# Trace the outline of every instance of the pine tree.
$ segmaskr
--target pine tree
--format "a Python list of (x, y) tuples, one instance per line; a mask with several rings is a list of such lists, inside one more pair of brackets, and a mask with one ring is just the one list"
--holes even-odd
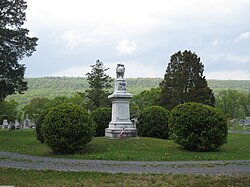
[(0, 7), (0, 100), (2, 100), (9, 95), (19, 92), (20, 93), (27, 90), (27, 82), (24, 81), (25, 66), (23, 64), (19, 64), (18, 61), (22, 59), (26, 56), (30, 56), (35, 51), (36, 43), (38, 39), (34, 37), (33, 38), (28, 36), (29, 30), (22, 27), (26, 19), (25, 11), (27, 7), (25, 0), (1, 0)]
[(185, 103), (186, 102), (196, 102), (214, 106), (215, 102), (215, 99), (211, 89), (208, 87), (207, 82), (204, 75), (203, 77), (204, 65), (200, 62), (200, 58), (196, 54), (186, 50), (183, 52), (180, 51), (171, 56), (170, 62), (168, 65), (164, 79), (160, 84), (161, 92), (159, 102), (159, 104), (163, 106), (168, 109), (173, 109), (176, 105)]
[(91, 72), (86, 74), (90, 89), (86, 90), (86, 96), (88, 100), (88, 108), (91, 110), (96, 109), (94, 108), (108, 106), (110, 105), (110, 100), (109, 102), (108, 95), (110, 94), (108, 90), (109, 89), (112, 87), (111, 84), (112, 80), (110, 76), (108, 76), (105, 72), (110, 68), (105, 68), (103, 64), (100, 60), (97, 60), (95, 65), (91, 65), (92, 69)]

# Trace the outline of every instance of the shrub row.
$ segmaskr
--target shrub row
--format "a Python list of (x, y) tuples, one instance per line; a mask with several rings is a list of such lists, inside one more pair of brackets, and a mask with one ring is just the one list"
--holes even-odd
[(220, 111), (213, 107), (202, 104), (189, 102), (191, 103), (187, 103), (179, 105), (172, 110), (171, 113), (164, 108), (157, 106), (153, 106), (143, 109), (138, 119), (139, 123), (137, 126), (139, 136), (153, 137), (158, 138), (162, 138), (164, 139), (169, 137), (177, 143), (181, 145), (188, 150), (195, 151), (210, 151), (218, 149), (222, 145), (227, 142), (227, 126), (226, 119)]

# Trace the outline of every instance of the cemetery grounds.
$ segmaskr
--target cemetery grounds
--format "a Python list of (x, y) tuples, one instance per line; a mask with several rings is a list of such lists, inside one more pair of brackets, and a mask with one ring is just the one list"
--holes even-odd
[[(102, 137), (93, 139), (86, 147), (82, 153), (69, 155), (54, 155), (48, 147), (36, 140), (35, 132), (31, 130), (21, 131), (12, 131), (0, 130), (0, 151), (10, 152), (36, 156), (65, 158), (66, 159), (97, 160), (135, 161), (182, 161), (219, 160), (223, 161), (232, 160), (250, 160), (250, 134), (235, 134), (229, 133), (228, 138), (228, 143), (222, 146), (220, 150), (213, 152), (190, 152), (186, 151), (176, 144), (171, 140), (165, 140), (150, 138), (143, 138), (111, 140)], [(214, 175), (196, 174), (152, 174), (146, 173), (128, 174), (116, 173), (112, 174), (108, 173), (92, 172), (73, 172), (45, 170), (26, 170), (2, 167), (0, 170), (0, 185), (31, 186), (121, 186), (181, 186), (185, 185), (198, 186), (248, 186), (250, 183), (250, 173), (238, 174), (218, 174)], [(206, 167), (215, 167), (208, 163)], [(6, 159), (2, 156), (1, 160)]]

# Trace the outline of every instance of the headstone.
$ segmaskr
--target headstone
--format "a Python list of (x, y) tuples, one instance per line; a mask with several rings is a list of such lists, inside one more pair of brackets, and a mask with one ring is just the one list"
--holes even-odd
[(21, 128), (20, 125), (19, 121), (16, 119), (15, 122), (15, 126), (16, 130), (19, 130)]
[(2, 128), (8, 128), (9, 126), (7, 119), (4, 119), (2, 124)]
[(242, 125), (246, 124), (245, 123), (245, 119), (242, 119), (238, 122)]
[(236, 118), (232, 118), (234, 119), (230, 120), (230, 123), (234, 124), (238, 123), (238, 120)]
[(105, 136), (109, 138), (129, 137), (133, 137), (137, 136), (137, 131), (135, 125), (131, 122), (130, 117), (130, 110), (129, 105), (130, 99), (134, 96), (126, 90), (126, 82), (124, 78), (125, 68), (123, 64), (117, 64), (116, 72), (117, 76), (116, 80), (115, 81), (115, 90), (112, 94), (107, 97), (110, 98), (112, 102), (112, 119), (110, 123), (109, 122), (109, 127), (105, 129)]
[(24, 129), (24, 125), (23, 121), (20, 121), (20, 129), (23, 130)]
[(245, 126), (250, 126), (250, 117), (246, 117), (245, 124)]
[(15, 130), (16, 128), (14, 123), (13, 122), (9, 122), (9, 124), (8, 129), (11, 130)]
[(31, 120), (28, 118), (28, 114), (26, 114), (26, 119), (24, 121), (24, 126), (22, 126), (26, 129), (30, 128), (31, 124)]

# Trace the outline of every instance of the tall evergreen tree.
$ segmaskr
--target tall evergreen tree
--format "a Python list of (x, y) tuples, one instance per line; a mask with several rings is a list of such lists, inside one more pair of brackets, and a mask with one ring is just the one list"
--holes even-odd
[(160, 84), (161, 91), (159, 100), (159, 104), (163, 106), (168, 109), (173, 109), (176, 105), (188, 102), (196, 102), (214, 106), (215, 102), (215, 99), (211, 89), (208, 87), (207, 82), (204, 75), (203, 77), (204, 66), (201, 62), (199, 57), (194, 53), (186, 50), (183, 52), (180, 51), (172, 55), (165, 74), (164, 79)]
[(19, 64), (18, 61), (22, 59), (26, 56), (30, 56), (35, 51), (36, 43), (38, 39), (34, 37), (28, 37), (29, 30), (22, 27), (26, 19), (25, 11), (27, 7), (25, 0), (1, 0), (0, 7), (0, 100), (2, 100), (7, 96), (18, 92), (20, 93), (23, 91), (27, 90), (27, 82), (24, 81), (25, 68), (23, 64)]
[(86, 96), (88, 100), (88, 107), (91, 111), (92, 110), (98, 107), (108, 106), (110, 103), (108, 96), (110, 94), (108, 90), (109, 89), (112, 87), (111, 84), (112, 80), (110, 76), (108, 76), (105, 72), (110, 68), (105, 68), (103, 64), (100, 60), (97, 60), (95, 65), (91, 65), (92, 69), (91, 72), (86, 74), (90, 89), (86, 90)]

